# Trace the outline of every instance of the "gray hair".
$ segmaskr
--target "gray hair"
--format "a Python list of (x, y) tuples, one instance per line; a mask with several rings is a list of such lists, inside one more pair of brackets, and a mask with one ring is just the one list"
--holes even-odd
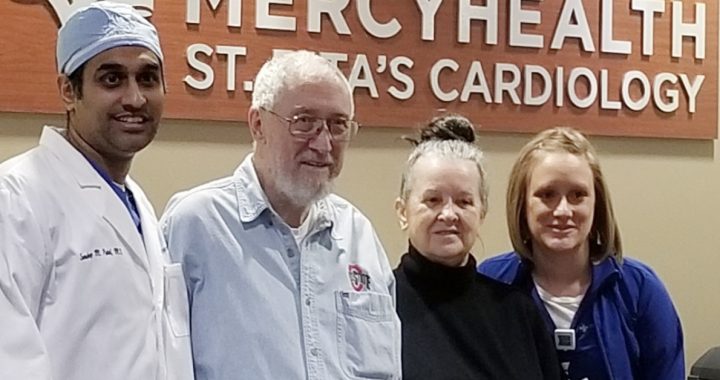
[(341, 71), (328, 60), (313, 52), (305, 50), (298, 50), (275, 55), (262, 66), (255, 79), (252, 97), (252, 108), (257, 109), (263, 108), (272, 109), (277, 101), (278, 95), (289, 88), (302, 83), (315, 82), (335, 81), (347, 88), (351, 102), (350, 118), (354, 117), (354, 103), (351, 86)]
[(422, 142), (416, 146), (409, 156), (403, 173), (401, 178), (400, 197), (406, 201), (411, 191), (412, 175), (414, 166), (421, 157), (430, 156), (470, 161), (474, 163), (478, 170), (479, 176), (479, 196), (482, 204), (481, 217), (484, 218), (488, 209), (488, 198), (489, 188), (486, 180), (487, 176), (484, 166), (484, 155), (481, 149), (472, 143), (460, 140), (428, 140)]

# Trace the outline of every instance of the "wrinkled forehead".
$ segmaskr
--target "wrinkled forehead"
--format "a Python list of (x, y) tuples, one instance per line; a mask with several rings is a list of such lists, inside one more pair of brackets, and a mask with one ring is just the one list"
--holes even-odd
[(422, 192), (428, 189), (441, 188), (446, 188), (448, 187), (457, 192), (464, 192), (476, 195), (480, 195), (480, 182), (482, 178), (476, 163), (469, 159), (450, 155), (445, 155), (435, 152), (429, 152), (419, 156), (408, 168), (408, 189)]
[(326, 77), (313, 80), (299, 81), (289, 81), (278, 91), (275, 109), (279, 111), (290, 112), (307, 112), (316, 114), (341, 116), (348, 117), (352, 117), (352, 97), (348, 88), (342, 81)]

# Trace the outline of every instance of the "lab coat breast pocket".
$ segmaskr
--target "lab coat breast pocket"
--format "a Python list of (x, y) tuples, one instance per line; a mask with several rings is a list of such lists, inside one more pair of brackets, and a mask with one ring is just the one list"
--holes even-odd
[(187, 293), (181, 264), (178, 263), (165, 265), (164, 269), (165, 301), (165, 313), (174, 336), (179, 337), (189, 336), (189, 309)]
[(398, 334), (392, 299), (389, 295), (370, 292), (358, 292), (336, 291), (337, 330), (337, 341), (341, 365), (346, 375), (351, 379), (394, 379), (399, 368), (395, 342)]

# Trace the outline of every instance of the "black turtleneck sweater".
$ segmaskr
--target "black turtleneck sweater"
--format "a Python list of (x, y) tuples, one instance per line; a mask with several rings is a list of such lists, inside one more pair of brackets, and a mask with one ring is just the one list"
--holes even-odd
[(394, 271), (397, 281), (397, 293), (398, 313), (402, 323), (402, 367), (404, 380), (438, 380), (489, 379), (508, 380), (561, 379), (560, 368), (553, 343), (535, 306), (527, 295), (509, 285), (497, 281), (476, 272), (476, 261), (471, 255), (468, 262), (464, 267), (449, 267), (429, 261), (411, 246), (409, 252), (402, 257), (400, 265)]

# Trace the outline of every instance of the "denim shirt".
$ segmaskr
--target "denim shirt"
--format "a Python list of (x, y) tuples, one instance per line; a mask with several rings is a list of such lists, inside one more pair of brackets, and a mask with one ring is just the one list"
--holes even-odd
[[(171, 199), (161, 223), (173, 260), (183, 263), (190, 304), (192, 344), (197, 380), (244, 379), (333, 379), (400, 379), (400, 323), (395, 311), (395, 283), (386, 255), (369, 221), (352, 205), (338, 196), (330, 195), (314, 204), (316, 219), (307, 235), (298, 246), (290, 229), (267, 203), (249, 154), (231, 177), (224, 178), (176, 195)], [(293, 268), (299, 272), (298, 282)]]

